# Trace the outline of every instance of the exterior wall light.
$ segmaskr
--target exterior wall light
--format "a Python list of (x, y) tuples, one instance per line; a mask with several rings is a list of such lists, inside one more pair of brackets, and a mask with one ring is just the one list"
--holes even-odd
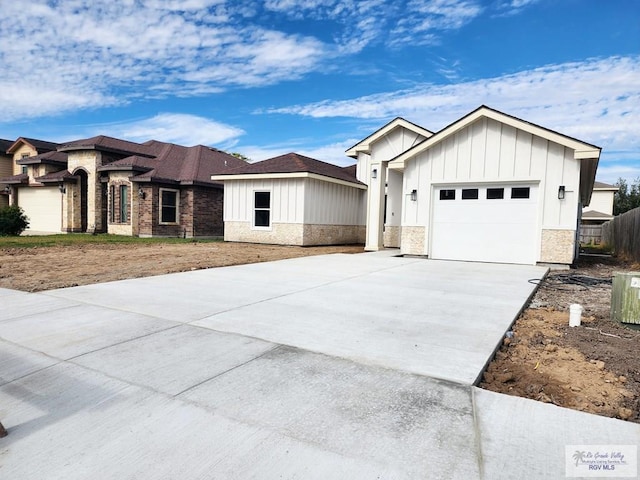
[(565, 198), (565, 187), (564, 185), (560, 185), (558, 189), (558, 199), (560, 200), (564, 200)]
[(66, 187), (65, 189), (64, 184), (60, 183), (58, 186), (59, 190), (61, 194), (65, 194), (66, 192)]
[(142, 188), (139, 188), (138, 193), (139, 198), (144, 199), (145, 199), (146, 195), (146, 194)]
[(4, 188), (4, 193), (8, 195), (11, 193), (11, 187), (8, 185), (7, 184)]
[(377, 177), (377, 169), (373, 169), (372, 172), (371, 177), (372, 179), (376, 179)]
[(410, 200), (413, 201), (417, 201), (417, 190), (415, 189), (413, 189), (410, 194)]

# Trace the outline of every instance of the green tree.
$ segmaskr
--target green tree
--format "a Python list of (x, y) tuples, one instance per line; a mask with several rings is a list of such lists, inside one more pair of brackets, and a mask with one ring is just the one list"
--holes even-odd
[(635, 208), (640, 207), (640, 177), (637, 177), (633, 183), (629, 186), (626, 180), (620, 177), (614, 186), (618, 187), (618, 190), (614, 196), (614, 200), (613, 215), (619, 215)]
[(16, 205), (12, 205), (6, 207), (0, 208), (0, 236), (19, 236), (29, 225), (29, 221), (22, 208)]
[(248, 163), (250, 163), (251, 159), (242, 154), (237, 152), (232, 152), (231, 155)]

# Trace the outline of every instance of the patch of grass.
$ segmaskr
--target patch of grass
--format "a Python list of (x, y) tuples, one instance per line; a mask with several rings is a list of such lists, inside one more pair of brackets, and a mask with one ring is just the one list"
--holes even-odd
[(588, 244), (581, 243), (580, 246), (581, 251), (585, 253), (600, 254), (611, 254), (612, 250), (610, 246), (603, 243), (599, 244), (588, 243)]
[(210, 239), (176, 238), (143, 238), (127, 236), (107, 234), (99, 234), (95, 235), (87, 234), (55, 234), (53, 235), (35, 235), (33, 236), (25, 235), (17, 237), (0, 237), (0, 248), (29, 248), (91, 244), (175, 244), (206, 243), (223, 241), (219, 238)]

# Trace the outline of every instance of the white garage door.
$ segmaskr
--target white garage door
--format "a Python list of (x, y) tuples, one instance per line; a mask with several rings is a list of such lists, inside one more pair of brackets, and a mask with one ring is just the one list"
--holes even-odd
[(536, 234), (538, 185), (511, 185), (499, 184), (495, 185), (442, 186), (434, 189), (433, 220), (431, 228), (431, 258), (457, 260), (526, 264), (536, 264)]
[(18, 194), (18, 204), (22, 207), (30, 222), (29, 227), (27, 231), (61, 233), (61, 195), (57, 187), (32, 187), (30, 188), (20, 188)]

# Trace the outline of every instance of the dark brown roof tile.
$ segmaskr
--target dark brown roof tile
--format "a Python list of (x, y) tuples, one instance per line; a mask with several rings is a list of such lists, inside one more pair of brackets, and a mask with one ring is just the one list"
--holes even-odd
[(355, 178), (355, 168), (351, 167), (345, 168), (295, 153), (289, 153), (283, 155), (262, 161), (244, 165), (238, 168), (226, 171), (222, 175), (264, 174), (291, 173), (310, 173), (346, 181), (351, 183), (362, 184)]

